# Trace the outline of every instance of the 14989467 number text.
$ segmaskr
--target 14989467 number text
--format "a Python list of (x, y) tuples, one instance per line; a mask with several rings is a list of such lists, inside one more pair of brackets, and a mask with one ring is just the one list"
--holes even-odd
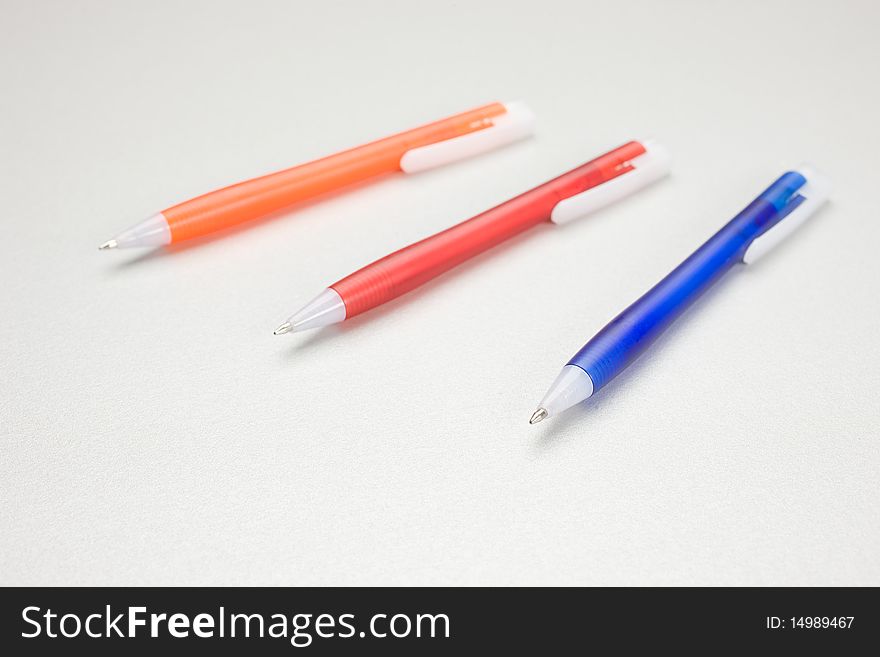
[(781, 618), (776, 616), (768, 616), (766, 619), (766, 629), (851, 629), (854, 620), (854, 616), (841, 616), (837, 617), (815, 616)]

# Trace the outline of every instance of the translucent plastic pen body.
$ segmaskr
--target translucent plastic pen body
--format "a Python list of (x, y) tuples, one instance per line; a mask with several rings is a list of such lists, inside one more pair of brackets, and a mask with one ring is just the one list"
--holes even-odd
[(294, 167), (225, 187), (170, 207), (136, 224), (101, 245), (101, 249), (162, 246), (202, 236), (262, 217), (325, 193), (396, 171), (415, 172), (441, 165), (480, 153), (527, 136), (533, 131), (534, 116), (522, 103), (493, 103), (442, 120)]
[(803, 166), (798, 170), (785, 173), (741, 212), (656, 285), (609, 323), (566, 364), (530, 419), (533, 424), (558, 413), (592, 396), (626, 368), (656, 340), (694, 301), (737, 264), (752, 262), (816, 210), (827, 198), (829, 185), (826, 179), (809, 167)]
[(367, 311), (410, 291), (454, 267), (512, 237), (544, 221), (565, 222), (586, 214), (616, 200), (665, 175), (668, 170), (668, 158), (660, 145), (632, 141), (483, 213), (376, 261), (332, 285), (275, 330), (276, 334), (315, 328), (342, 321)]

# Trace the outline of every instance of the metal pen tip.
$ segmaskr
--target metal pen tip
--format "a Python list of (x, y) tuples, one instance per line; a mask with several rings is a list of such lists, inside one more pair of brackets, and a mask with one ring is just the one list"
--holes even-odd
[(536, 424), (547, 418), (549, 414), (547, 410), (540, 406), (533, 414), (528, 422), (532, 425)]
[(99, 250), (114, 249), (118, 247), (118, 243), (116, 239), (111, 239), (98, 246)]
[(285, 322), (275, 329), (274, 335), (280, 335), (285, 334), (292, 331), (293, 327), (292, 323), (288, 321), (289, 322)]

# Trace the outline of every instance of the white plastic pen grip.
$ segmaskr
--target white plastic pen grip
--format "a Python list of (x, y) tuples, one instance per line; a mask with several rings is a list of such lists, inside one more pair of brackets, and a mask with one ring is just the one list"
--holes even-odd
[(633, 169), (595, 187), (561, 201), (552, 209), (551, 220), (559, 225), (587, 215), (615, 202), (666, 176), (670, 171), (671, 159), (665, 148), (653, 141), (644, 141), (646, 152), (631, 161)]
[(401, 158), (400, 167), (405, 173), (413, 173), (437, 167), (486, 152), (529, 136), (534, 133), (535, 116), (523, 102), (504, 103), (507, 112), (493, 119), (492, 126), (457, 137), (407, 151)]

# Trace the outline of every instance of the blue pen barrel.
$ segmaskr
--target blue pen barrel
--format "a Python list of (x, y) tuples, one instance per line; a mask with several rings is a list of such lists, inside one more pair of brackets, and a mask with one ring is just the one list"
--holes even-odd
[(743, 254), (752, 241), (773, 226), (798, 205), (803, 197), (793, 197), (806, 181), (799, 173), (789, 172), (782, 176), (741, 212), (656, 285), (608, 324), (567, 363), (582, 368), (592, 379), (594, 392), (602, 388), (629, 365), (658, 338), (669, 325), (730, 269), (742, 260)]

